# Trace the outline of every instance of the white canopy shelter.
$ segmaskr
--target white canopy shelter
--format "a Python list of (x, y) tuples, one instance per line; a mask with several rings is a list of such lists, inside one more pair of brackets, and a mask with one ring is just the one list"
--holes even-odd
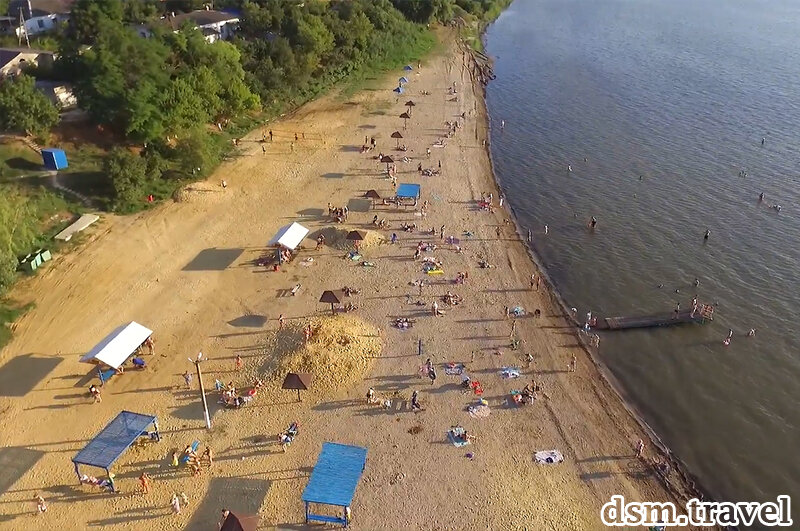
[(96, 363), (100, 362), (117, 370), (153, 332), (149, 329), (135, 322), (131, 322), (117, 328), (80, 359), (81, 362)]
[(269, 246), (278, 245), (291, 250), (295, 250), (309, 232), (310, 230), (295, 222), (289, 225), (282, 227), (274, 237), (268, 243)]

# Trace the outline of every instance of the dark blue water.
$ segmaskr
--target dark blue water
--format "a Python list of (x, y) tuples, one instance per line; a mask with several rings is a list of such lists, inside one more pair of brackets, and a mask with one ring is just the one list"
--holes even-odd
[[(715, 321), (711, 325), (610, 333), (602, 337), (601, 354), (650, 423), (717, 497), (733, 500), (763, 500), (782, 494), (800, 495), (800, 384), (800, 344), (797, 321), (800, 304), (800, 38), (800, 2), (789, 0), (517, 0), (487, 32), (487, 51), (495, 60), (497, 79), (488, 86), (488, 104), (492, 122), (492, 152), (498, 177), (521, 224), (534, 229), (534, 247), (569, 305), (600, 315), (633, 315), (689, 307), (692, 296), (718, 304)], [(585, 228), (590, 215), (599, 219), (594, 234)], [(735, 334), (729, 347), (721, 343), (731, 327)], [(750, 327), (758, 330), (754, 338), (745, 337)], [(712, 230), (710, 240), (703, 242), (705, 228)], [(768, 205), (781, 204), (780, 213)]]

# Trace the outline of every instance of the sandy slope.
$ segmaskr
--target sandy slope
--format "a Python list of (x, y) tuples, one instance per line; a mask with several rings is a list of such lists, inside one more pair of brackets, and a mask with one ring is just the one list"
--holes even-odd
[[(0, 530), (32, 525), (41, 529), (214, 529), (221, 507), (261, 513), (263, 525), (296, 528), (304, 520), (300, 496), (323, 440), (365, 445), (369, 449), (367, 469), (353, 504), (354, 526), (361, 529), (600, 529), (599, 508), (615, 492), (632, 499), (665, 500), (671, 497), (632, 453), (640, 433), (546, 297), (527, 288), (533, 266), (509, 225), (498, 239), (494, 232), (504, 215), (479, 212), (473, 204), (483, 191), (497, 193), (481, 141), (486, 135), (482, 101), (463, 72), (464, 55), (452, 48), (412, 75), (408, 94), (399, 100), (391, 95), (392, 81), (345, 101), (328, 97), (271, 126), (277, 137), (263, 156), (257, 131), (242, 144), (242, 156), (222, 166), (210, 182), (194, 185), (182, 202), (166, 204), (141, 216), (105, 219), (81, 247), (20, 286), (15, 295), (37, 301), (37, 307), (17, 323), (15, 341), (0, 355), (1, 412)], [(268, 391), (242, 411), (215, 411), (213, 431), (204, 430), (197, 391), (186, 390), (180, 375), (191, 367), (186, 358), (202, 351), (208, 356), (206, 384), (217, 378), (247, 385), (245, 374), (263, 373), (292, 339), (290, 330), (277, 333), (279, 314), (298, 327), (327, 309), (316, 301), (322, 290), (359, 286), (357, 315), (379, 327), (385, 349), (363, 382), (327, 399), (310, 394), (298, 405), (290, 392)], [(447, 274), (423, 292), (424, 307), (408, 303), (420, 299), (409, 282), (425, 277), (412, 257), (417, 240), (431, 238), (399, 232), (400, 221), (421, 221), (409, 211), (378, 208), (401, 238), (400, 244), (375, 246), (364, 254), (378, 266), (368, 269), (341, 258), (340, 249), (314, 250), (310, 239), (302, 256), (316, 258), (310, 268), (293, 263), (278, 274), (253, 265), (277, 227), (297, 219), (315, 231), (328, 227), (326, 204), (351, 205), (350, 227), (366, 227), (374, 213), (361, 211), (363, 191), (373, 188), (388, 196), (392, 185), (379, 174), (384, 166), (357, 152), (366, 135), (378, 137), (380, 148), (395, 155), (391, 132), (402, 127), (403, 102), (411, 97), (418, 103), (405, 133), (413, 163), (400, 165), (400, 181), (419, 182), (432, 207), (424, 226), (446, 226), (446, 234), (476, 233), (463, 241), (464, 253), (436, 250)], [(76, 484), (70, 458), (121, 409), (158, 414), (165, 439), (159, 444), (128, 452), (117, 464), (117, 480), (124, 493), (110, 496)], [(134, 319), (156, 330), (157, 351), (146, 373), (129, 372), (105, 386), (103, 404), (94, 404), (85, 396), (89, 367), (77, 362), (80, 355), (120, 323)], [(435, 362), (463, 361), (483, 384), (493, 412), (488, 419), (470, 419), (464, 408), (475, 400), (458, 389), (458, 379), (441, 371), (434, 386), (418, 378), (418, 339)], [(522, 353), (533, 352), (537, 361), (522, 377), (542, 381), (548, 397), (520, 410), (503, 405), (510, 389), (523, 387), (524, 381), (502, 381), (497, 372), (502, 365), (522, 365)], [(195, 439), (212, 444), (217, 457), (214, 469), (196, 478), (170, 467), (167, 455)], [(362, 396), (371, 385), (381, 394), (407, 397), (418, 388), (425, 411), (414, 415), (401, 398), (388, 413), (365, 404)], [(502, 307), (519, 305), (542, 309), (542, 319), (522, 318), (516, 327), (524, 342), (521, 352), (508, 350), (509, 325)], [(477, 436), (473, 460), (445, 441), (445, 430), (459, 422)], [(269, 440), (295, 418), (303, 424), (300, 437), (285, 455)], [(462, 112), (468, 113), (465, 125), (445, 149), (435, 148), (429, 162), (424, 152)], [(426, 309), (449, 288), (467, 301), (435, 319)], [(553, 468), (534, 464), (534, 450), (560, 448), (567, 462)], [(172, 515), (167, 504), (172, 492), (186, 492), (192, 503), (181, 515)], [(420, 177), (415, 170), (419, 158), (426, 167), (442, 161), (443, 177)], [(138, 474), (145, 469), (155, 479), (149, 496), (136, 494)], [(48, 514), (34, 517), (33, 494), (41, 492), (51, 504)], [(414, 317), (417, 325), (405, 332), (389, 327), (390, 319), (398, 316)], [(459, 271), (470, 271), (464, 287), (445, 284)], [(573, 352), (579, 357), (577, 373), (565, 372)], [(247, 368), (236, 375), (233, 358), (239, 352)], [(455, 81), (459, 94), (454, 103), (445, 91)], [(298, 282), (303, 286), (295, 298), (282, 295)], [(497, 269), (478, 269), (478, 258), (487, 258)], [(294, 132), (306, 134), (291, 148)], [(262, 327), (257, 316), (269, 318)]]

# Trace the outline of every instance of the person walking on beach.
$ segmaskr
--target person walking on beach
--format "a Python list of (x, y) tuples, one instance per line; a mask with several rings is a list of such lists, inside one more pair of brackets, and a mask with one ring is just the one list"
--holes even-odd
[(155, 349), (154, 345), (154, 341), (152, 337), (153, 336), (150, 336), (145, 340), (144, 345), (148, 347), (149, 353), (150, 355), (154, 355), (154, 349)]
[(203, 458), (207, 461), (208, 467), (210, 470), (212, 468), (213, 464), (213, 451), (209, 445), (205, 449), (203, 455), (202, 453), (202, 458)]
[(679, 315), (680, 311), (680, 302), (678, 301), (676, 305), (676, 307), (674, 311), (673, 319), (677, 319)]
[(571, 357), (571, 360), (569, 364), (569, 372), (575, 372), (576, 370), (577, 359), (575, 354), (573, 353)]
[(530, 281), (530, 289), (533, 290), (536, 283), (536, 276), (535, 274), (531, 274)]
[(150, 476), (145, 472), (141, 472), (143, 473), (139, 476), (139, 480), (141, 485), (142, 494), (147, 495), (150, 489)]
[(496, 229), (496, 236), (499, 238), (501, 235), (501, 230), (500, 226), (497, 226)]
[(414, 390), (412, 394), (411, 399), (411, 403), (410, 403), (412, 411), (417, 411), (421, 410), (421, 407), (418, 400), (418, 391)]
[(243, 366), (243, 362), (242, 358), (240, 354), (237, 354), (235, 358), (235, 370), (237, 371), (241, 370)]
[(102, 399), (100, 391), (98, 387), (93, 384), (89, 386), (89, 392), (92, 397), (94, 401), (94, 403), (101, 403)]
[(696, 312), (698, 304), (698, 300), (696, 295), (695, 295), (692, 300), (692, 307), (690, 315), (693, 318)]
[(41, 514), (47, 512), (47, 505), (43, 497), (37, 493), (33, 498), (33, 500), (37, 506), (37, 514)]
[(191, 384), (193, 376), (192, 375), (189, 371), (186, 371), (183, 375), (183, 376), (187, 389), (191, 389)]
[(181, 513), (181, 509), (180, 500), (176, 492), (172, 497), (171, 502), (171, 506), (174, 514), (176, 514), (176, 515)]
[(440, 228), (440, 240), (444, 240), (444, 235), (445, 227), (444, 223)]
[(643, 451), (645, 447), (645, 442), (641, 439), (640, 438), (636, 444), (635, 455), (637, 458), (642, 456)]
[(263, 143), (261, 147), (262, 149), (262, 153), (265, 154), (266, 154), (266, 147)]
[(512, 319), (512, 324), (510, 332), (510, 339), (514, 339), (516, 328), (516, 319)]
[(532, 232), (529, 228), (527, 231), (527, 241), (529, 244), (532, 243)]
[(278, 319), (279, 321), (279, 330), (281, 330), (283, 328), (284, 324), (284, 318), (283, 314), (280, 314)]
[(431, 385), (433, 385), (434, 384), (437, 377), (435, 367), (431, 366), (428, 371), (428, 375), (431, 381)]
[(268, 133), (270, 141), (271, 143), (273, 140), (273, 131), (270, 129)]

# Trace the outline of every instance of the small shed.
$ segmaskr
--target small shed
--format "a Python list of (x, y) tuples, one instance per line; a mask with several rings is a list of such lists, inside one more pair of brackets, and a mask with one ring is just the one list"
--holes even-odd
[[(349, 509), (361, 476), (365, 468), (367, 448), (330, 442), (324, 442), (308, 484), (305, 489), (301, 498), (305, 505), (306, 521), (307, 525), (312, 521), (339, 524), (345, 527), (349, 525)], [(342, 517), (324, 515), (312, 513), (310, 503), (333, 506), (341, 510)]]
[(49, 170), (54, 171), (60, 170), (68, 167), (68, 163), (66, 155), (64, 151), (60, 149), (51, 148), (49, 149), (42, 149), (41, 152), (44, 166)]
[[(142, 436), (147, 437), (152, 440), (159, 441), (160, 437), (156, 416), (141, 414), (123, 410), (72, 459), (75, 471), (80, 483), (86, 483), (85, 476), (81, 475), (79, 466), (82, 465), (102, 468), (108, 476), (107, 486), (116, 493), (116, 487), (109, 469), (129, 447)], [(148, 427), (153, 425), (153, 431), (148, 431)]]

